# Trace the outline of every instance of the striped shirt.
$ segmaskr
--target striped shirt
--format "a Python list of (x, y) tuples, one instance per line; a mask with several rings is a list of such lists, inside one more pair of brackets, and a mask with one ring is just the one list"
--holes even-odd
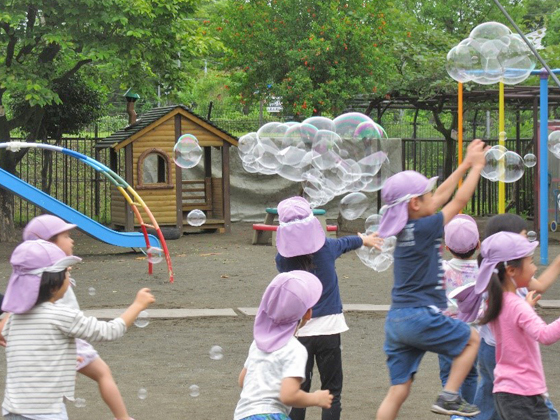
[(87, 317), (81, 312), (58, 302), (46, 302), (36, 306), (25, 314), (11, 314), (2, 332), (7, 341), (6, 354), (7, 369), (5, 395), (2, 408), (11, 413), (22, 414), (47, 414), (62, 412), (63, 396), (73, 401), (76, 370), (76, 350), (75, 337), (92, 341), (110, 341), (122, 337), (127, 329), (124, 320), (120, 318), (107, 322), (99, 321), (93, 317)]

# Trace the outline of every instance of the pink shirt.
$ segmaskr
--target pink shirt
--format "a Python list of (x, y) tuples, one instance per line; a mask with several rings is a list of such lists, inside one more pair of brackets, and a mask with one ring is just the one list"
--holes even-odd
[(526, 396), (537, 395), (547, 392), (544, 372), (539, 347), (539, 343), (550, 345), (560, 340), (560, 318), (548, 325), (537, 315), (532, 307), (522, 298), (511, 292), (504, 292), (502, 309), (498, 317), (489, 324), (496, 340), (496, 366), (494, 372), (494, 393), (503, 392)]

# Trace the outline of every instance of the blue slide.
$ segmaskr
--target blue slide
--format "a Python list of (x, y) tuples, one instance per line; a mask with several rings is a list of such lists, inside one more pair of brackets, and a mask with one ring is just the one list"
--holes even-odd
[[(110, 245), (133, 248), (146, 248), (146, 242), (143, 234), (139, 232), (118, 232), (108, 228), (81, 213), (13, 175), (1, 168), (0, 169), (0, 187), (4, 188), (48, 212), (61, 218), (69, 223), (76, 224), (79, 229), (91, 236)], [(150, 246), (161, 248), (160, 240), (155, 235), (149, 235)]]

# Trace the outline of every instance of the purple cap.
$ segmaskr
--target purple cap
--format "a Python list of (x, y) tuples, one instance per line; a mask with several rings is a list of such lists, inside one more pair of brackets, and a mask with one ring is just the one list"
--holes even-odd
[(466, 253), (476, 248), (479, 242), (479, 233), (477, 225), (474, 219), (468, 215), (458, 214), (444, 227), (445, 241), (446, 246), (452, 251), (456, 253)]
[(58, 217), (46, 214), (34, 218), (27, 224), (23, 231), (23, 241), (40, 239), (45, 240), (49, 240), (60, 233), (68, 231), (76, 227), (76, 224), (69, 224)]
[(379, 236), (384, 238), (397, 235), (404, 227), (408, 220), (408, 203), (411, 198), (421, 196), (431, 191), (436, 184), (438, 177), (428, 178), (418, 172), (409, 170), (400, 172), (388, 178), (382, 189), (381, 195), (385, 204), (380, 210), (382, 217), (378, 232)]
[(475, 287), (475, 293), (480, 294), (486, 290), (492, 274), (498, 263), (510, 261), (526, 257), (532, 254), (539, 243), (538, 241), (531, 242), (525, 237), (517, 233), (505, 232), (499, 232), (490, 236), (483, 241), (481, 245), (481, 252), (482, 259)]
[(307, 311), (315, 305), (321, 296), (323, 287), (319, 279), (314, 275), (305, 271), (295, 270), (289, 272), (278, 274), (267, 287), (262, 298), (254, 324), (254, 337), (257, 347), (263, 352), (272, 352), (283, 347), (295, 333), (296, 327)]
[(326, 237), (325, 232), (319, 220), (314, 216), (309, 203), (305, 198), (299, 196), (295, 196), (282, 201), (279, 203), (277, 208), (280, 224), (277, 230), (276, 243), (277, 248), (280, 255), (287, 258), (315, 253), (317, 251), (322, 248), (325, 243)]
[(24, 313), (30, 310), (35, 304), (38, 297), (41, 281), (41, 277), (44, 272), (60, 272), (72, 265), (82, 260), (74, 256), (68, 256), (57, 246), (50, 242), (42, 240), (32, 240), (26, 241), (16, 247), (11, 256), (10, 261), (12, 268), (12, 273), (9, 280), (2, 306), (3, 311), (18, 314)]

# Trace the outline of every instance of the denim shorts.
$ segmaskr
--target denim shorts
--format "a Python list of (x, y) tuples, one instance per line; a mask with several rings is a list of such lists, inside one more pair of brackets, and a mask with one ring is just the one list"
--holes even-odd
[(388, 313), (385, 324), (385, 338), (384, 350), (387, 356), (387, 363), (391, 381), (391, 385), (403, 384), (412, 378), (416, 372), (422, 358), (426, 351), (437, 353), (454, 358), (461, 354), (470, 339), (471, 333), (471, 327), (462, 321), (448, 317), (437, 311), (428, 307), (416, 307), (412, 308), (405, 308), (391, 309)]

